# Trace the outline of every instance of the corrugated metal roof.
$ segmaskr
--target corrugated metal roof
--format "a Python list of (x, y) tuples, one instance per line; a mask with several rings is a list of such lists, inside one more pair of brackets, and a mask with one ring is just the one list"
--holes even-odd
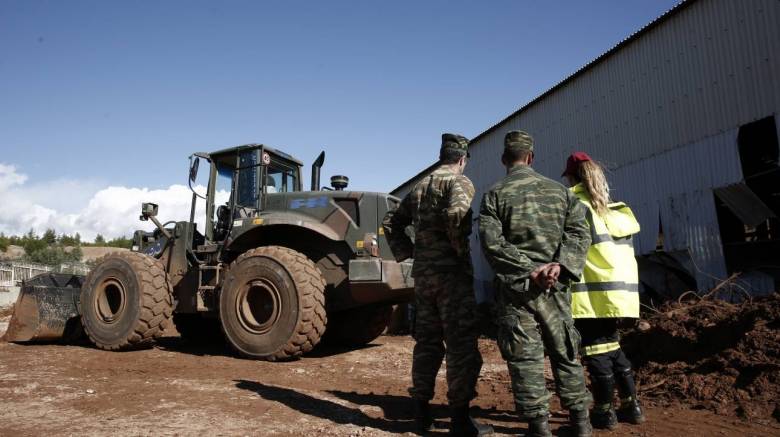
[[(523, 128), (535, 137), (538, 150), (534, 167), (542, 174), (558, 180), (567, 155), (575, 149), (585, 150), (612, 170), (608, 176), (617, 199), (627, 201), (635, 211), (644, 231), (636, 239), (637, 254), (653, 252), (660, 226), (663, 230), (665, 249), (689, 251), (697, 267), (699, 286), (705, 288), (726, 275), (713, 190), (742, 180), (736, 137), (740, 125), (780, 112), (780, 0), (731, 1), (727, 0), (690, 0), (679, 5), (516, 112), (473, 139), (466, 174), (475, 184), (477, 201), (506, 172), (500, 162), (504, 131)], [(477, 284), (489, 284), (491, 271), (480, 255), (474, 256)], [(474, 254), (481, 254), (475, 239)], [(422, 177), (430, 167), (410, 180)]]
[[(559, 82), (537, 97), (519, 108), (511, 114), (470, 140), (472, 145), (481, 138), (505, 124), (511, 119), (524, 110), (533, 105), (539, 102), (569, 82), (574, 80), (586, 71), (604, 60), (617, 51), (626, 46), (653, 28), (659, 25), (676, 13), (693, 3), (700, 0), (683, 0), (662, 14), (658, 17), (627, 37), (593, 60), (581, 67), (569, 76)], [(436, 163), (433, 163), (391, 191), (391, 193), (399, 193), (419, 179), (423, 177), (435, 168)]]
[(525, 109), (537, 103), (568, 83), (574, 80), (587, 71), (603, 61), (616, 52), (629, 44), (654, 28), (661, 24), (675, 14), (699, 0), (683, 0), (662, 14), (658, 17), (621, 41), (600, 55), (577, 70), (572, 74), (559, 82), (537, 97), (519, 108), (514, 112), (475, 137), (471, 141), (472, 143), (486, 135), (490, 132), (500, 127)]

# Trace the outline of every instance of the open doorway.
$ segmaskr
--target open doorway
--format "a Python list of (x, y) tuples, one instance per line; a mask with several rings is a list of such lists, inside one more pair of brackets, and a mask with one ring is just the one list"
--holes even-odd
[(778, 164), (780, 155), (775, 117), (771, 116), (740, 126), (737, 138), (737, 144), (744, 180), (740, 183), (714, 189), (716, 209), (726, 264), (729, 274), (736, 272), (758, 271), (774, 276), (776, 287), (780, 282), (780, 165)]

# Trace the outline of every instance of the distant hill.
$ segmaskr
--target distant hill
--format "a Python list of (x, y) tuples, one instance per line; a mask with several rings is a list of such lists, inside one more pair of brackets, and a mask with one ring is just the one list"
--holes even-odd
[[(109, 247), (81, 246), (82, 256), (80, 261), (85, 263), (93, 261), (107, 254), (120, 251), (125, 251), (129, 250), (125, 248)], [(23, 259), (26, 253), (23, 247), (14, 245), (9, 245), (6, 251), (0, 251), (0, 261), (14, 261)], [(65, 247), (64, 250), (69, 253), (73, 250), (73, 247)]]
[(125, 248), (109, 247), (95, 247), (81, 246), (82, 254), (82, 262), (90, 262), (95, 260), (107, 254), (121, 251), (125, 251), (129, 250)]
[(9, 245), (5, 251), (0, 251), (0, 261), (9, 261), (18, 260), (24, 257), (26, 253), (23, 247), (14, 245)]

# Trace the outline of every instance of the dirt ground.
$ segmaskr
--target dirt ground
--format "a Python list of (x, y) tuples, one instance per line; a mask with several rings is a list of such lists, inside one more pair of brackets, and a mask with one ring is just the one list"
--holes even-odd
[[(123, 353), (102, 351), (86, 346), (0, 344), (0, 435), (287, 435), (379, 436), (405, 433), (411, 436), (412, 422), (407, 392), (413, 341), (408, 337), (383, 336), (367, 347), (350, 351), (321, 348), (311, 355), (293, 362), (273, 363), (236, 358), (219, 345), (199, 346), (185, 343), (173, 333), (151, 349)], [(778, 423), (762, 424), (679, 406), (664, 408), (647, 405), (647, 423), (637, 426), (622, 424), (617, 431), (597, 435), (622, 436), (711, 436), (780, 435)], [(513, 407), (506, 370), (494, 343), (489, 340), (480, 340), (484, 361), (474, 415), (494, 426), (499, 435), (520, 434), (524, 427), (512, 414)], [(443, 371), (435, 400), (435, 411), (441, 429), (433, 435), (447, 435)], [(565, 435), (565, 417), (554, 400), (552, 419), (556, 435)]]
[(677, 404), (706, 409), (720, 415), (737, 416), (750, 421), (777, 424), (780, 419), (780, 294), (736, 304), (717, 299), (694, 297), (682, 302), (668, 302), (644, 319), (646, 330), (635, 329), (627, 333), (621, 341), (637, 372), (637, 379), (644, 392), (644, 398), (658, 405), (670, 406)]

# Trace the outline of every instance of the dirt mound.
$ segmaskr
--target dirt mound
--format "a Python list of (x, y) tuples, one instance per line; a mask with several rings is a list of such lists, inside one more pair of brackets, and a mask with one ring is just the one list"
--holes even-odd
[(640, 393), (646, 401), (659, 405), (682, 404), (748, 419), (766, 420), (773, 417), (780, 422), (780, 293), (770, 297), (738, 304), (707, 298), (701, 299), (691, 295), (691, 300), (666, 304), (645, 319), (649, 324), (626, 333), (622, 343), (636, 370)]

